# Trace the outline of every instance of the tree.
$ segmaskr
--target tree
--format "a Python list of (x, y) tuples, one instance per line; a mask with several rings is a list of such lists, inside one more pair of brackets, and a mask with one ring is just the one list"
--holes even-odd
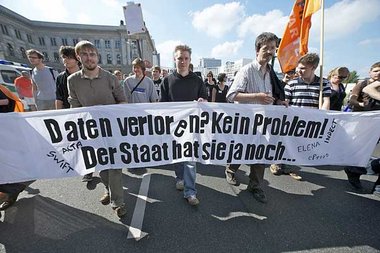
[(351, 71), (349, 75), (344, 81), (346, 83), (357, 83), (359, 79), (359, 74), (358, 76), (357, 71), (353, 70), (354, 71)]

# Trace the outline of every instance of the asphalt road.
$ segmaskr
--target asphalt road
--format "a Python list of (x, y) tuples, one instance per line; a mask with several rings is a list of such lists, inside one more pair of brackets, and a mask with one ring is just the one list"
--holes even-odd
[(201, 202), (198, 207), (190, 207), (183, 198), (182, 193), (174, 189), (174, 172), (168, 167), (132, 170), (124, 170), (125, 197), (128, 211), (127, 215), (121, 220), (115, 215), (110, 207), (101, 205), (98, 200), (103, 192), (103, 186), (98, 178), (93, 182), (88, 184), (82, 183), (78, 177), (55, 180), (40, 180), (34, 183), (20, 196), (19, 201), (5, 212), (0, 220), (0, 252), (12, 253), (19, 252), (188, 252), (380, 252), (380, 199), (369, 192), (377, 176), (366, 175), (361, 178), (365, 189), (360, 192), (353, 191), (349, 186), (344, 172), (339, 167), (302, 167), (299, 173), (304, 181), (296, 181), (288, 176), (273, 176), (268, 169), (265, 175), (264, 189), (268, 199), (268, 204), (257, 203), (246, 189), (248, 167), (242, 166), (237, 175), (240, 186), (230, 186), (225, 181), (223, 167), (201, 165), (198, 169), (197, 184), (198, 196)]

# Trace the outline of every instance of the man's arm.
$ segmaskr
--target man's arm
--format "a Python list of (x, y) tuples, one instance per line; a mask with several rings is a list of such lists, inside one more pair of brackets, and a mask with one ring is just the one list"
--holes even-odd
[(69, 77), (67, 81), (68, 83), (68, 89), (69, 95), (68, 100), (70, 104), (70, 108), (73, 108), (82, 107), (81, 103), (80, 103), (76, 93), (76, 91), (72, 81), (70, 77)]
[(32, 79), (32, 93), (34, 98), (38, 97), (37, 96), (38, 88), (34, 81)]
[(363, 88), (363, 92), (367, 93), (371, 98), (375, 99), (380, 101), (380, 81), (376, 81), (372, 83)]
[(352, 90), (351, 95), (349, 99), (349, 104), (352, 106), (360, 107), (364, 107), (364, 103), (363, 102), (359, 102), (358, 99), (362, 91), (363, 87), (364, 81), (361, 82), (357, 83)]
[(274, 103), (275, 99), (268, 93), (262, 93), (264, 92), (258, 93), (245, 93), (237, 92), (235, 96), (234, 101), (243, 102), (255, 102), (260, 104), (269, 105)]
[(168, 79), (166, 76), (163, 81), (163, 82), (160, 87), (160, 91), (161, 97), (159, 101), (162, 102), (170, 102), (169, 93), (168, 89), (169, 89)]
[(62, 85), (68, 85), (63, 83), (62, 79), (63, 80), (62, 76), (57, 76), (56, 81), (56, 96), (55, 105), (56, 109), (63, 109), (63, 99), (64, 95), (63, 93), (63, 89)]
[(322, 107), (319, 109), (325, 110), (329, 110), (330, 108), (330, 97), (323, 97)]
[(123, 87), (119, 84), (119, 82), (116, 77), (116, 76), (113, 75), (112, 77), (113, 87), (114, 87), (113, 92), (114, 97), (117, 104), (126, 103), (127, 103), (127, 99), (125, 95)]
[(149, 84), (150, 100), (150, 102), (158, 102), (159, 98), (155, 87), (153, 81), (148, 77), (147, 79)]

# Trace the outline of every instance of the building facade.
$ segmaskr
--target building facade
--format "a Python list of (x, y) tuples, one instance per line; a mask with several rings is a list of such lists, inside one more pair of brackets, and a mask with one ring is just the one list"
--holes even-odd
[(139, 57), (152, 63), (159, 62), (159, 55), (156, 50), (148, 30), (143, 33), (128, 35), (123, 21), (117, 26), (89, 25), (36, 21), (30, 20), (0, 5), (0, 59), (16, 62), (29, 64), (26, 54), (27, 50), (33, 48), (42, 52), (45, 57), (45, 64), (58, 70), (62, 70), (63, 68), (58, 52), (61, 45), (75, 46), (76, 43), (81, 40), (87, 40), (91, 42), (98, 48), (99, 54), (99, 65), (105, 69), (112, 71), (118, 69), (125, 73), (130, 73), (132, 69), (131, 63), (135, 58)]

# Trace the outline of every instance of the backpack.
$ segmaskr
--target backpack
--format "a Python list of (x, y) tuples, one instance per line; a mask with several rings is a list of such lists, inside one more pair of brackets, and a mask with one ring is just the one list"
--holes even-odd
[[(51, 74), (54, 81), (55, 83), (56, 81), (56, 77), (55, 77), (53, 68), (46, 66), (50, 71)], [(34, 76), (34, 75), (33, 71), (32, 74), (32, 80)]]

